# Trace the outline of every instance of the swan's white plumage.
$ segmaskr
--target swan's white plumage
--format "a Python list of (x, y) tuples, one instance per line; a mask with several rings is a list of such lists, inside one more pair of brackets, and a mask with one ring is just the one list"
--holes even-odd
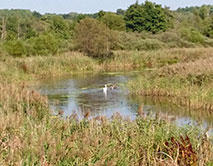
[(107, 91), (107, 86), (106, 83), (104, 89), (103, 87), (103, 91), (106, 95)]

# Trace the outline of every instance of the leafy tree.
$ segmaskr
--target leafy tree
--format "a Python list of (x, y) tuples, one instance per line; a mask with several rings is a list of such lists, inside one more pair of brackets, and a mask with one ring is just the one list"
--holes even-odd
[(127, 29), (131, 31), (136, 31), (140, 32), (142, 31), (146, 31), (154, 33), (161, 31), (164, 31), (170, 27), (170, 16), (167, 15), (167, 10), (161, 7), (161, 5), (158, 5), (148, 1), (147, 1), (143, 4), (139, 5), (138, 2), (137, 2), (129, 7), (125, 13), (125, 17), (126, 25)]
[(107, 25), (107, 27), (108, 27), (113, 30), (124, 31), (126, 28), (125, 22), (123, 16), (115, 14), (116, 13), (107, 12), (106, 11), (104, 15), (99, 18), (100, 21)]
[(102, 10), (98, 12), (98, 16), (99, 18), (103, 17), (106, 13), (106, 12)]
[(24, 42), (20, 40), (15, 40), (13, 41), (9, 41), (5, 43), (4, 44), (6, 50), (9, 54), (13, 56), (20, 57), (26, 54), (26, 50), (24, 44)]
[(40, 55), (44, 56), (48, 55), (52, 55), (56, 54), (59, 48), (59, 42), (56, 37), (52, 34), (48, 33), (49, 34), (43, 34), (37, 37), (33, 38), (30, 39), (28, 44), (27, 47), (27, 54), (30, 55)]
[(87, 16), (83, 14), (79, 14), (76, 19), (77, 22), (80, 22), (81, 20), (86, 18)]
[(208, 37), (213, 38), (213, 16), (212, 16), (206, 20), (203, 29), (204, 27), (203, 34)]
[(68, 30), (69, 28), (67, 23), (62, 17), (58, 16), (53, 16), (52, 19), (52, 23), (50, 27), (53, 32), (57, 34), (59, 38), (67, 39), (69, 38), (69, 34)]
[(120, 15), (124, 15), (125, 14), (125, 10), (121, 9), (117, 9), (116, 12), (116, 14)]
[(76, 44), (77, 49), (85, 53), (89, 56), (91, 56), (97, 58), (102, 58), (111, 54), (111, 50), (113, 47), (113, 41), (115, 41), (115, 39), (112, 33), (109, 28), (105, 27), (107, 26), (105, 25), (99, 21), (91, 18), (86, 18), (82, 20), (76, 25), (74, 33), (74, 40)]
[(42, 16), (39, 12), (33, 11), (32, 15), (37, 18), (41, 18)]
[(6, 38), (7, 42), (9, 40), (16, 40), (18, 37), (18, 17), (14, 16), (11, 16), (7, 18), (7, 25), (6, 30), (7, 28), (7, 34)]
[(200, 18), (204, 20), (205, 19), (206, 19), (209, 13), (207, 6), (203, 5), (201, 8), (200, 6), (199, 13)]

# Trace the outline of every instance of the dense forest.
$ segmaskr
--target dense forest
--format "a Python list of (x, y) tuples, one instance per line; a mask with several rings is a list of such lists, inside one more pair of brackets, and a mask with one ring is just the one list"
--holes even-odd
[(166, 7), (147, 1), (141, 4), (137, 2), (128, 7), (127, 10), (119, 9), (115, 12), (108, 12), (102, 11), (92, 14), (81, 14), (72, 12), (67, 14), (50, 14), (48, 13), (43, 15), (35, 11), (15, 9), (11, 10), (0, 10), (0, 35), (1, 39), (0, 46), (0, 56), (6, 56), (8, 55), (15, 56), (53, 55), (72, 50), (78, 50), (83, 52), (90, 56), (97, 57), (112, 55), (113, 50), (144, 50), (165, 48), (184, 47), (206, 47), (213, 46), (213, 6), (208, 5), (204, 5), (200, 7), (193, 7), (179, 8), (173, 11)]

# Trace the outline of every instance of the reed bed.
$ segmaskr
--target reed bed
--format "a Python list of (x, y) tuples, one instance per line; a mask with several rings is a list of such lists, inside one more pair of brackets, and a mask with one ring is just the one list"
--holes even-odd
[(144, 74), (135, 80), (129, 81), (128, 86), (133, 94), (136, 94), (146, 96), (168, 97), (171, 103), (191, 109), (203, 111), (208, 111), (211, 113), (213, 112), (213, 108), (212, 97), (213, 92), (212, 87), (213, 85), (211, 81), (207, 83), (205, 82), (207, 84), (201, 83), (204, 85), (196, 84), (192, 83), (192, 81), (189, 81), (185, 78), (180, 77), (176, 76), (171, 76), (159, 77), (157, 74), (152, 76)]
[(18, 81), (26, 81), (33, 80), (44, 77), (57, 76), (76, 73), (80, 73), (93, 72), (99, 71), (100, 66), (99, 68), (98, 62), (93, 59), (83, 55), (83, 54), (76, 52), (68, 52), (61, 55), (53, 56), (39, 56), (33, 57), (15, 58), (7, 57), (0, 59), (0, 71), (1, 79), (4, 80)]
[(185, 63), (190, 62), (197, 60), (207, 59), (211, 57), (213, 58), (213, 48), (175, 48), (173, 49), (164, 49), (149, 51), (116, 51), (114, 54), (116, 55), (112, 59), (105, 61), (102, 65), (109, 70), (123, 70), (138, 69), (151, 68), (158, 69), (162, 67), (183, 62)]
[(205, 110), (213, 113), (213, 89), (212, 91), (213, 84), (213, 55), (210, 48), (209, 48), (199, 50), (195, 49), (172, 50), (173, 54), (173, 58), (175, 54), (180, 54), (179, 60), (175, 63), (162, 66), (151, 72), (142, 74), (137, 79), (130, 82), (129, 86), (132, 92), (138, 94), (146, 96), (157, 96), (168, 97), (171, 102), (178, 105), (187, 107), (188, 109)]
[[(123, 119), (119, 114), (115, 114), (112, 118), (108, 119), (104, 117), (89, 118), (89, 113), (85, 113), (84, 120), (78, 120), (77, 116), (73, 114), (65, 119), (60, 119), (61, 115), (56, 116), (52, 116), (48, 107), (47, 98), (40, 96), (37, 92), (28, 90), (24, 85), (14, 85), (0, 84), (0, 89), (1, 93), (0, 98), (0, 162), (1, 165), (43, 165), (47, 166), (54, 165), (143, 165), (164, 165), (168, 164), (179, 165), (193, 165), (189, 163), (192, 163), (196, 165), (211, 164), (213, 156), (213, 147), (206, 136), (201, 134), (199, 128), (187, 127), (178, 127), (168, 122), (162, 120), (157, 117), (151, 119), (143, 117), (141, 110), (139, 109), (138, 118), (133, 121), (127, 119)], [(181, 155), (185, 153), (185, 158)]]
[[(115, 51), (113, 57), (102, 61), (85, 56), (81, 53), (77, 52), (68, 52), (61, 55), (51, 56), (38, 56), (32, 57), (14, 58), (10, 57), (0, 56), (0, 80), (7, 80), (11, 82), (18, 81), (25, 81), (34, 80), (43, 77), (57, 76), (76, 73), (98, 72), (107, 71), (122, 71), (137, 70), (149, 68), (157, 70), (162, 67), (168, 66), (182, 62), (186, 63), (192, 61), (201, 59), (200, 61), (213, 57), (212, 52), (213, 52), (213, 48), (186, 48), (182, 49), (166, 49), (151, 51)], [(169, 68), (168, 71), (174, 71)], [(208, 63), (208, 60), (204, 61)], [(167, 69), (164, 69), (166, 73)]]
[(163, 74), (176, 75), (184, 76), (195, 75), (207, 75), (212, 76), (213, 74), (213, 57), (208, 57), (210, 58), (202, 59), (195, 60), (191, 62), (187, 62), (179, 63), (164, 67), (161, 72), (162, 76)]
[[(179, 98), (181, 103), (187, 103), (190, 107), (194, 106), (201, 101), (208, 103), (212, 103), (212, 81), (205, 81), (200, 85), (191, 82), (178, 74), (175, 76), (169, 74), (159, 75), (161, 67), (181, 63), (189, 63), (194, 60), (208, 59), (213, 49), (209, 48), (205, 49), (177, 49), (143, 52), (116, 52), (114, 58), (103, 62), (99, 62), (93, 59), (84, 56), (78, 53), (67, 53), (59, 56), (15, 58), (3, 57), (0, 58), (0, 147), (0, 165), (43, 165), (41, 166), (64, 165), (185, 165), (213, 165), (213, 146), (209, 139), (205, 135), (200, 132), (199, 127), (178, 127), (171, 123), (160, 119), (157, 117), (151, 119), (143, 116), (143, 109), (139, 110), (137, 119), (133, 121), (125, 119), (118, 115), (114, 116), (110, 119), (103, 117), (90, 118), (87, 112), (83, 120), (79, 120), (75, 115), (62, 119), (63, 110), (60, 111), (60, 115), (56, 116), (52, 115), (48, 103), (47, 98), (42, 96), (34, 90), (29, 90), (25, 84), (30, 80), (34, 80), (42, 77), (69, 74), (76, 72), (84, 73), (94, 71), (130, 69), (147, 68), (155, 68), (156, 71), (147, 72), (129, 84), (129, 86), (133, 92), (145, 95), (159, 95), (171, 97), (172, 101), (177, 103)], [(207, 104), (200, 104), (203, 106)]]

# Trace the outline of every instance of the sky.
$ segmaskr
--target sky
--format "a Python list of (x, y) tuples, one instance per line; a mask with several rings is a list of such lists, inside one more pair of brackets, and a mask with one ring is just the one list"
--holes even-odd
[[(101, 10), (107, 11), (111, 11), (113, 12), (120, 8), (123, 9), (127, 9), (130, 5), (135, 3), (137, 1), (135, 0), (0, 0), (0, 9), (30, 9), (31, 11), (35, 11), (39, 12), (43, 14), (46, 13), (50, 13), (65, 14), (70, 12), (87, 13), (93, 13), (97, 12)], [(195, 6), (200, 6), (204, 4), (209, 4), (213, 5), (213, 0), (149, 0), (151, 1), (161, 5), (164, 6), (170, 7), (172, 9), (177, 9), (178, 7)], [(145, 1), (143, 0), (139, 0), (139, 3), (143, 3)]]

